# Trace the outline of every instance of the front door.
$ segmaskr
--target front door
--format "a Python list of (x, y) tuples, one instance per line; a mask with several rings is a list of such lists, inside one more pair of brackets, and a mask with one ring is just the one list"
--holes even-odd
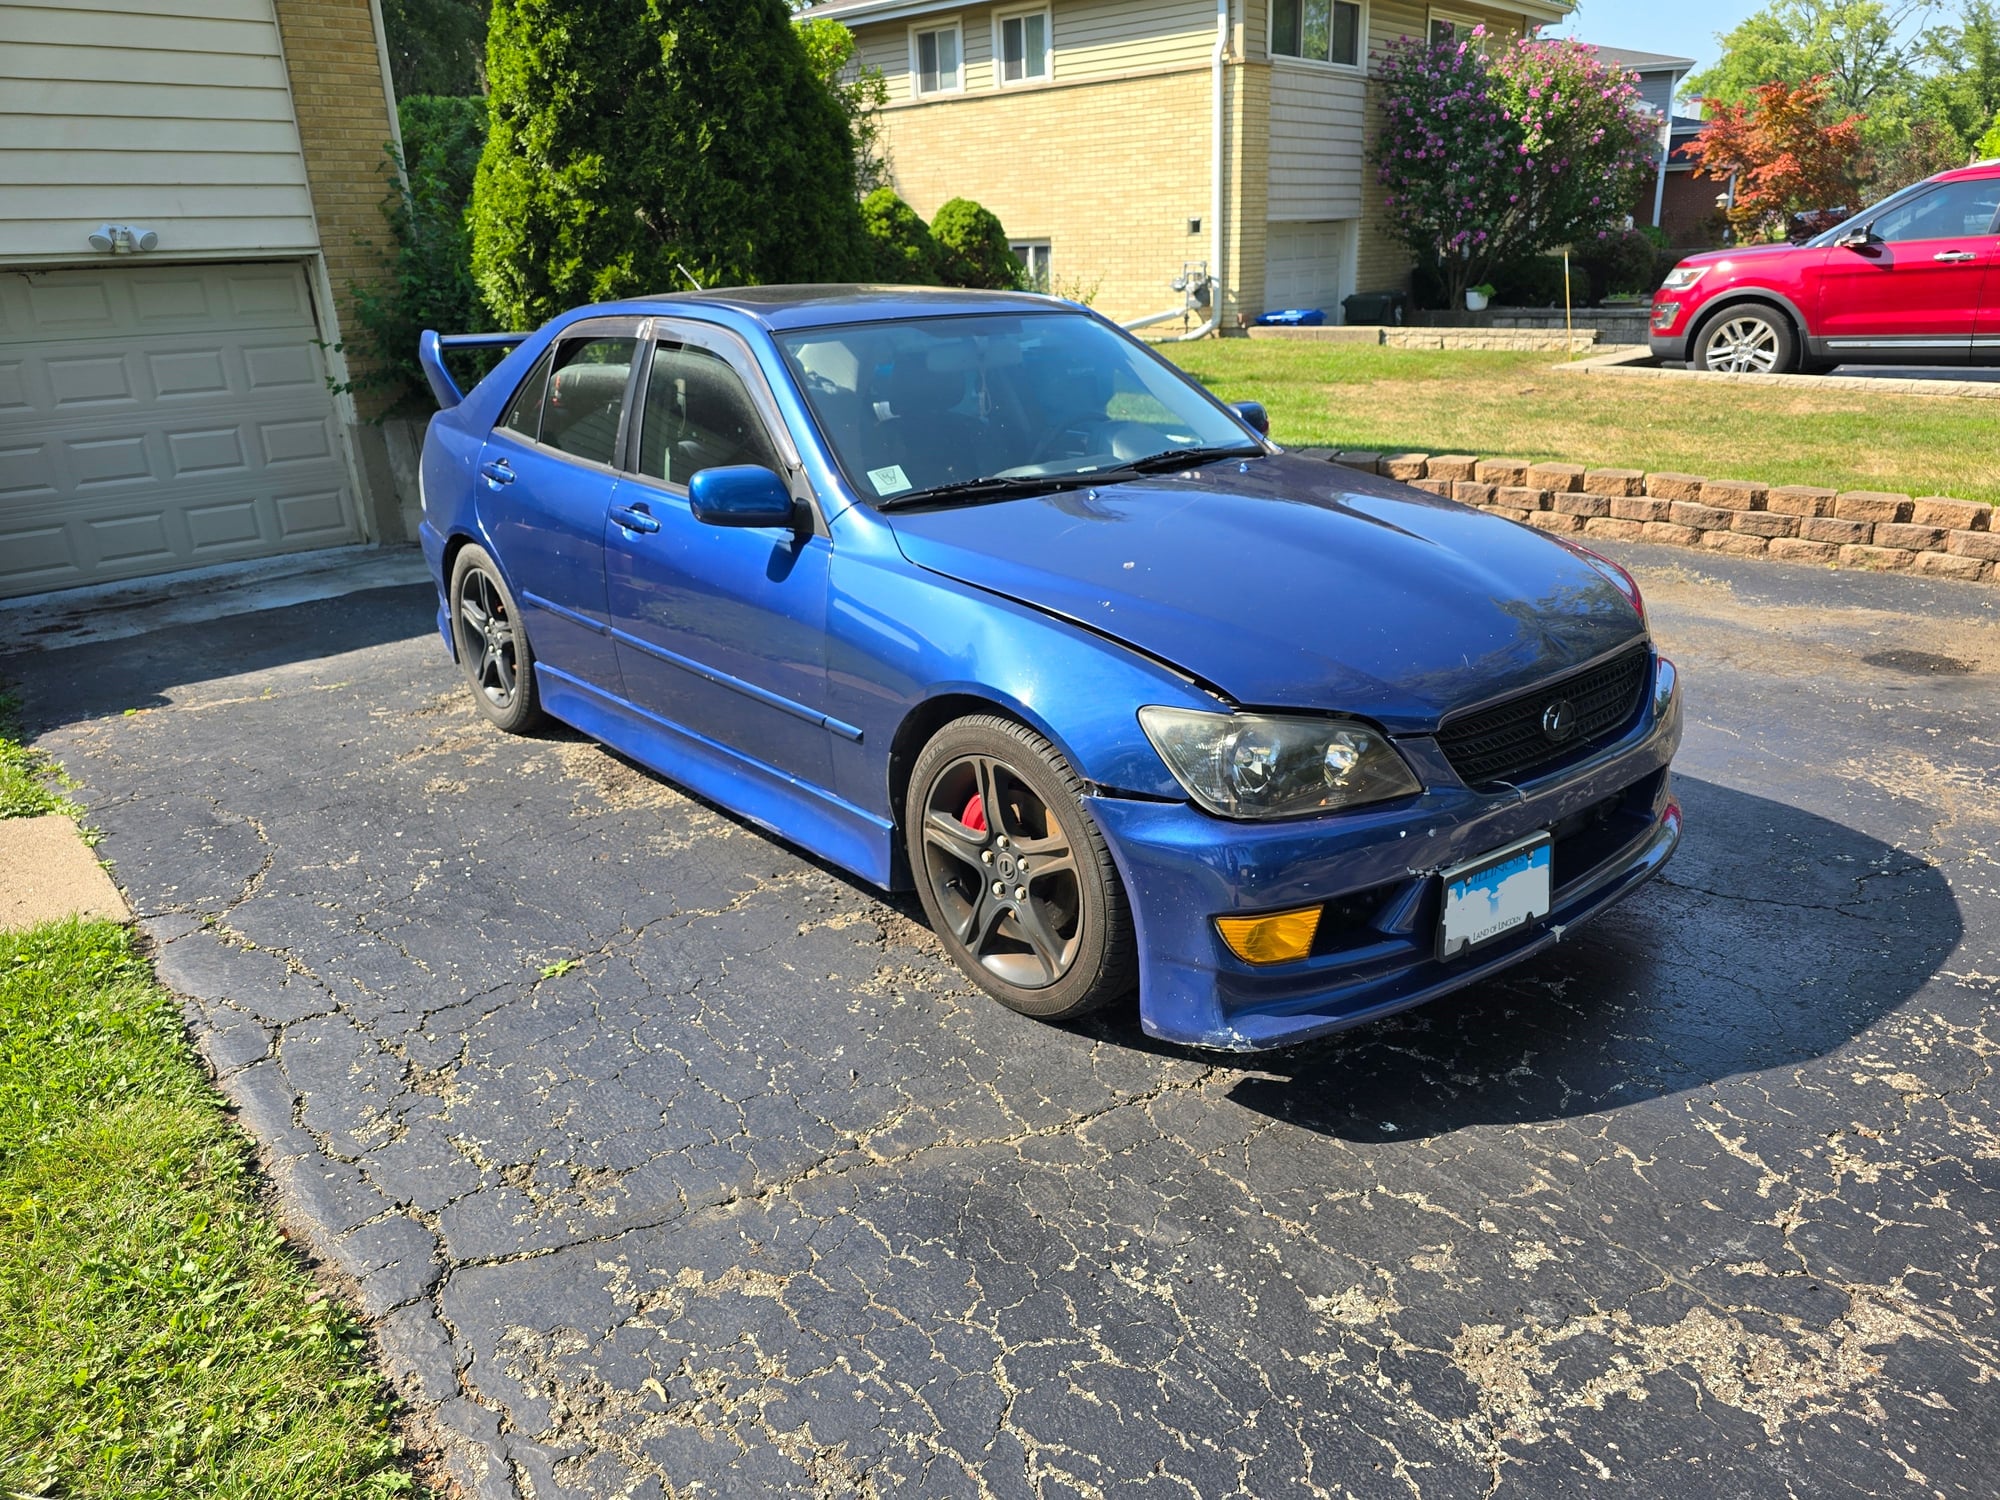
[(1915, 362), (1962, 362), (1971, 347), (1984, 282), (1999, 243), (1992, 232), (1996, 209), (2000, 209), (2000, 178), (1949, 182), (1887, 210), (1870, 225), (1875, 238), (1860, 246), (1833, 246), (1822, 267), (1817, 331), (1826, 354), (1883, 359), (1906, 353)]
[(780, 441), (775, 408), (747, 356), (724, 336), (707, 331), (656, 324), (659, 335), (644, 357), (634, 461), (615, 492), (604, 540), (609, 603), (627, 698), (651, 714), (798, 780), (823, 788), (831, 783), (831, 756), (823, 723), (826, 675), (824, 638), (829, 545), (817, 531), (723, 528), (697, 521), (689, 506), (687, 483), (702, 468), (755, 463), (792, 477), (799, 471)]
[(592, 324), (555, 344), (528, 376), (483, 448), (480, 465), (478, 512), (520, 605), (529, 641), (540, 663), (615, 694), (620, 690), (617, 660), (609, 634), (604, 547), (606, 519), (617, 478), (615, 467), (637, 341), (635, 320), (623, 320), (621, 327)]

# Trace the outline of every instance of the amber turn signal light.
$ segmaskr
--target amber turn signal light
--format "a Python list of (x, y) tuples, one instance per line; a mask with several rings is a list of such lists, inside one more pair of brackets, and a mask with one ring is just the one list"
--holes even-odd
[(1226, 944), (1237, 957), (1248, 963), (1262, 965), (1292, 961), (1306, 957), (1310, 952), (1322, 911), (1319, 906), (1255, 917), (1219, 917), (1215, 922)]

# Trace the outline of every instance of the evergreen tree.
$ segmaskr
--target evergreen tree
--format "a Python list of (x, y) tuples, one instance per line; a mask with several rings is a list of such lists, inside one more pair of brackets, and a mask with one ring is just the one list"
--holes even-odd
[(489, 135), (474, 187), (474, 277), (498, 322), (528, 327), (579, 303), (686, 287), (685, 271), (705, 286), (860, 279), (871, 263), (855, 189), (852, 136), (845, 111), (813, 73), (783, 0), (495, 0), (488, 39)]

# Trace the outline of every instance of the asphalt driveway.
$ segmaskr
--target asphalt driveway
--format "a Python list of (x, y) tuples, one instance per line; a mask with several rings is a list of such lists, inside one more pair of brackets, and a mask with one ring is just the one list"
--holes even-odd
[(472, 712), (435, 635), (427, 590), (394, 588), (8, 660), (34, 730), (80, 780), (109, 857), (304, 1232), (366, 1300), (400, 1383), (477, 1495), (1585, 1495), (1991, 1494), (2000, 1419), (1995, 1253), (2000, 1241), (2000, 590), (1627, 549), (1689, 688), (1690, 727), (1679, 776), (1690, 833), (1666, 879), (1507, 980), (1324, 1044), (1244, 1062), (1156, 1047), (1126, 1014), (1055, 1028), (1013, 1017), (959, 980), (906, 901), (887, 901), (565, 732), (509, 740)]

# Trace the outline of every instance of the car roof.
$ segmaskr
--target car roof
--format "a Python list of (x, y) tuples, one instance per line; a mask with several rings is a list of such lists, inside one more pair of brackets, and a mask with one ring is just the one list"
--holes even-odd
[(922, 317), (1073, 309), (1074, 305), (1057, 298), (1023, 292), (994, 292), (951, 288), (853, 284), (755, 286), (649, 295), (594, 309), (599, 313), (614, 311), (661, 313), (681, 309), (726, 311), (774, 331)]
[(1938, 173), (1932, 180), (1941, 182), (1984, 178), (2000, 175), (2000, 157), (1974, 162), (1964, 167), (1954, 168)]

